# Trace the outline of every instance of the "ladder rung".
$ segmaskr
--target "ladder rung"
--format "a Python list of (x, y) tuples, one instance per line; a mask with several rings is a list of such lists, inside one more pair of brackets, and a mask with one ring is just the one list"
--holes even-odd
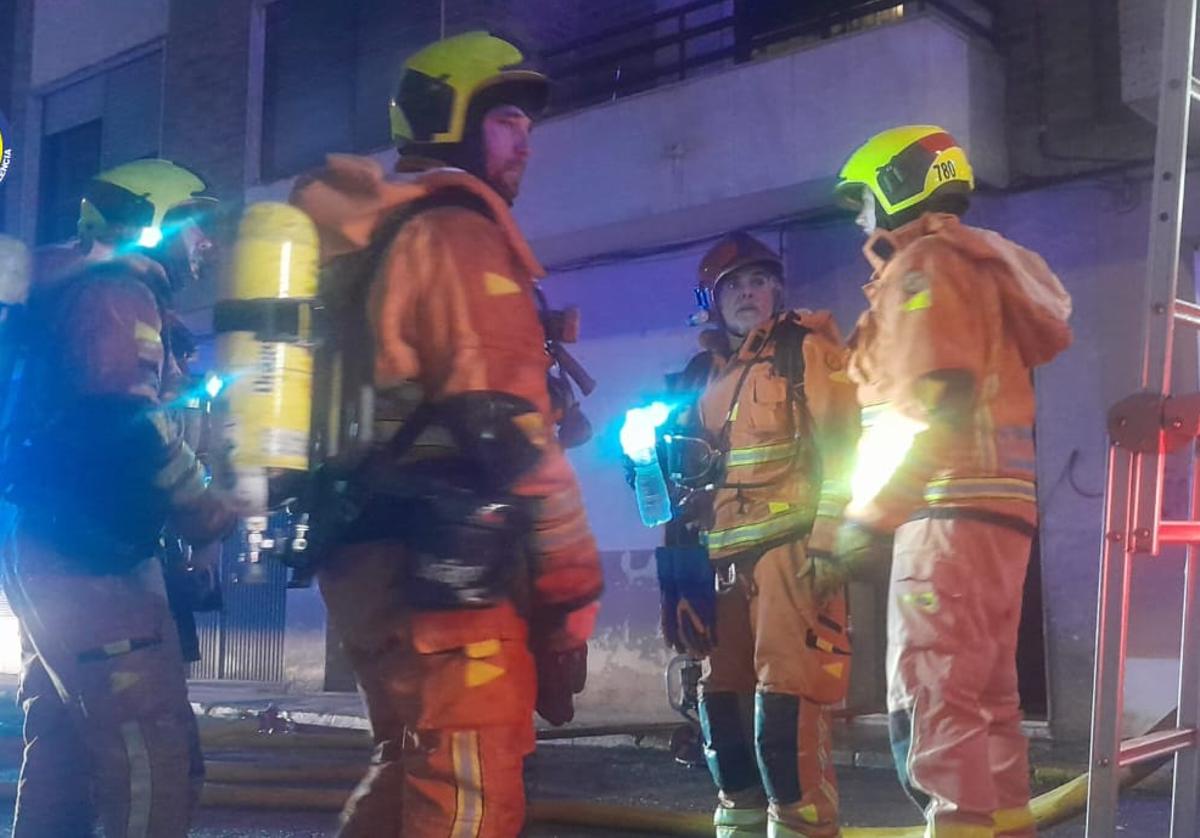
[(1161, 543), (1170, 544), (1200, 544), (1200, 521), (1162, 521), (1159, 525), (1159, 539)]
[(1190, 87), (1192, 97), (1196, 99), (1200, 99), (1200, 79), (1192, 75)]
[(1121, 743), (1118, 758), (1118, 766), (1123, 767), (1167, 756), (1196, 745), (1196, 730), (1191, 728), (1175, 729), (1152, 733), (1126, 740)]
[(1190, 324), (1200, 326), (1200, 304), (1184, 300), (1176, 299), (1174, 309), (1174, 315), (1176, 319)]

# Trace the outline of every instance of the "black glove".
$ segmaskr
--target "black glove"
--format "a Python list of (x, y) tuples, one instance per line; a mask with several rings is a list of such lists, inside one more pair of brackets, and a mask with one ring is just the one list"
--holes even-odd
[(581, 646), (560, 652), (534, 651), (538, 685), (536, 707), (537, 713), (551, 725), (560, 726), (574, 719), (573, 697), (583, 691), (587, 676), (587, 645)]
[(660, 616), (663, 635), (668, 645), (677, 652), (689, 654), (698, 658), (707, 657), (716, 643), (716, 599), (713, 567), (703, 546), (687, 547), (661, 547), (656, 550), (656, 562), (660, 591)]

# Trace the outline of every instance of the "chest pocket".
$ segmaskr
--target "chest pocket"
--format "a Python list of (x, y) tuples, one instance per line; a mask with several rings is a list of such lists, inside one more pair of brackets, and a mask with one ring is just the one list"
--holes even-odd
[(745, 410), (747, 424), (759, 441), (763, 441), (790, 436), (792, 431), (792, 424), (789, 420), (788, 412), (792, 406), (788, 396), (788, 384), (784, 378), (764, 371), (754, 376), (748, 399), (744, 395), (738, 410)]

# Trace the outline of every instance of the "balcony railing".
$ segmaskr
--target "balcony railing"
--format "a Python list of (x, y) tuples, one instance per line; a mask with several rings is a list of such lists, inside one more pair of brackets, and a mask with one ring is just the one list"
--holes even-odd
[(995, 0), (796, 0), (790, 3), (766, 3), (761, 0), (694, 0), (671, 9), (638, 18), (542, 52), (542, 60), (556, 84), (555, 111), (560, 113), (647, 90), (668, 82), (682, 80), (714, 65), (739, 63), (807, 43), (897, 21), (927, 9), (936, 10), (974, 36), (994, 42), (995, 36), (991, 23)]

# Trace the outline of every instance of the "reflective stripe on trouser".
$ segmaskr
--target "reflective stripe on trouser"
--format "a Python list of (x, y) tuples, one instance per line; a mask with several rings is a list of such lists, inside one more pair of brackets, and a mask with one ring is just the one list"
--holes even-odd
[(77, 574), (72, 563), (39, 540), (20, 533), (4, 547), (5, 588), (28, 643), (20, 692), (26, 715), (26, 744), (13, 831), (16, 838), (75, 835), (78, 825), (93, 820), (88, 804), (71, 811), (83, 796), (89, 794), (106, 835), (116, 838), (173, 838), (187, 834), (193, 800), (190, 776), (192, 712), (187, 698), (184, 666), (158, 560), (150, 558), (127, 573), (117, 575)]
[[(709, 670), (701, 681), (702, 711), (706, 720), (706, 756), (721, 789), (721, 803), (740, 803), (749, 797), (741, 787), (747, 776), (755, 776), (754, 794), (758, 794), (759, 772), (772, 798), (770, 805), (772, 820), (800, 830), (804, 836), (837, 835), (837, 787), (831, 756), (830, 727), (825, 707), (800, 697), (811, 691), (828, 691), (826, 665), (838, 666), (838, 678), (848, 674), (848, 657), (830, 664), (806, 643), (814, 622), (831, 616), (813, 609), (808, 581), (798, 574), (804, 562), (803, 544), (789, 544), (767, 551), (755, 562), (738, 562), (734, 586), (717, 594), (717, 645), (709, 657)], [(746, 707), (756, 700), (768, 710), (756, 716), (753, 728), (746, 721)], [(747, 765), (748, 742), (753, 741), (758, 772)], [(832, 613), (844, 620), (844, 602), (838, 600)]]
[(532, 719), (536, 681), (523, 623), (511, 606), (467, 611), (415, 611), (402, 607), (395, 596), (403, 566), (403, 551), (398, 545), (366, 544), (347, 548), (321, 568), (318, 579), (331, 622), (342, 640), (365, 702), (377, 748), (370, 768), (344, 807), (340, 835), (349, 838), (515, 838), (523, 827), (525, 811), (523, 764), (534, 743)]
[[(1030, 536), (1000, 526), (967, 519), (921, 519), (904, 524), (896, 533), (888, 612), (888, 703), (895, 760), (901, 782), (926, 815), (933, 836), (992, 835), (996, 818), (1005, 810), (1024, 811), (1029, 799), (1027, 742), (1022, 732), (1015, 657), (1024, 579), (1030, 551)], [(1017, 821), (1001, 835), (1023, 836), (1035, 834)]]

